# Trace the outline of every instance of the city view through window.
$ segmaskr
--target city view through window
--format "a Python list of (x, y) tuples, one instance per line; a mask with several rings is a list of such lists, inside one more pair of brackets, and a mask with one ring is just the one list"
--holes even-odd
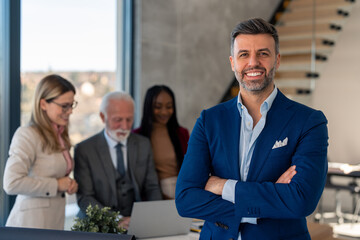
[(73, 145), (96, 133), (103, 128), (103, 124), (99, 116), (99, 107), (101, 102), (102, 96), (108, 92), (114, 90), (115, 82), (115, 72), (97, 72), (83, 71), (79, 72), (71, 71), (66, 72), (58, 71), (48, 71), (46, 72), (23, 72), (21, 75), (22, 88), (21, 111), (21, 124), (24, 125), (29, 121), (31, 113), (31, 108), (32, 100), (36, 85), (44, 76), (51, 74), (58, 74), (73, 83), (76, 88), (75, 100), (79, 102), (77, 106), (73, 111), (73, 113), (70, 118), (70, 137)]
[[(45, 76), (51, 74), (58, 74), (73, 83), (76, 88), (75, 100), (79, 102), (70, 118), (70, 138), (73, 145), (100, 131), (104, 127), (99, 115), (99, 109), (102, 97), (108, 92), (115, 90), (116, 82), (116, 0), (21, 0), (21, 7), (21, 125), (27, 124), (30, 119), (31, 104), (36, 85)], [(75, 195), (67, 195), (65, 230), (70, 230), (78, 210)]]
[(69, 0), (22, 0), (21, 18), (21, 81), (22, 85), (21, 104), (21, 124), (25, 125), (30, 119), (31, 104), (36, 85), (43, 77), (49, 74), (58, 74), (72, 82), (76, 88), (75, 100), (78, 101), (78, 106), (74, 109), (70, 119), (70, 137), (73, 145), (96, 133), (102, 129), (103, 125), (99, 116), (99, 108), (102, 96), (106, 93), (115, 89), (116, 43), (116, 0), (79, 0), (75, 1)]

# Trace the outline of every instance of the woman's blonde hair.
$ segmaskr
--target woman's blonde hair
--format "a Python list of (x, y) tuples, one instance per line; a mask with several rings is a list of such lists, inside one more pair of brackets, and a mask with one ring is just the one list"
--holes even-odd
[[(65, 93), (71, 91), (75, 94), (76, 92), (75, 88), (69, 81), (58, 75), (53, 74), (45, 77), (40, 81), (36, 88), (35, 93), (33, 98), (33, 102), (30, 122), (30, 126), (34, 127), (41, 136), (41, 140), (43, 144), (43, 151), (54, 152), (59, 152), (63, 150), (58, 140), (57, 135), (54, 130), (54, 128), (50, 119), (45, 111), (41, 109), (40, 104), (40, 100), (45, 99), (48, 103)], [(68, 133), (68, 126), (65, 126), (62, 136), (66, 148), (70, 148), (71, 145)]]

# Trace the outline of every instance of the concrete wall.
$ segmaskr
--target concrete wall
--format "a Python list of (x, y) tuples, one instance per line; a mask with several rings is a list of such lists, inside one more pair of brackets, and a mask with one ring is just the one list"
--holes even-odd
[[(142, 104), (146, 90), (151, 86), (157, 84), (167, 84), (175, 93), (176, 97), (179, 122), (191, 131), (196, 120), (202, 109), (218, 104), (233, 78), (233, 73), (229, 64), (230, 46), (230, 33), (234, 26), (240, 21), (253, 17), (261, 17), (269, 20), (281, 0), (254, 0), (250, 1), (244, 0), (227, 0), (223, 1), (215, 0), (136, 0), (137, 11), (136, 52), (138, 62), (136, 72), (140, 89), (137, 99), (142, 102), (136, 107), (142, 111)], [(135, 126), (139, 123), (138, 119)]]

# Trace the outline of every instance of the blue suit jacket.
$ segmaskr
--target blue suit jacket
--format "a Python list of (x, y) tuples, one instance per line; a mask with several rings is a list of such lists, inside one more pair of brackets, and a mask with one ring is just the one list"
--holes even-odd
[[(257, 140), (246, 182), (240, 182), (239, 159), (239, 137), (241, 120), (237, 107), (237, 98), (203, 111), (197, 121), (191, 134), (187, 152), (178, 179), (176, 191), (176, 204), (179, 214), (185, 217), (192, 217), (206, 220), (199, 239), (237, 239), (239, 230), (243, 240), (254, 239), (310, 239), (305, 218), (313, 212), (323, 191), (327, 172), (327, 150), (328, 144), (327, 121), (323, 113), (312, 109), (288, 99), (279, 91), (267, 115), (266, 124)], [(235, 204), (225, 200), (220, 196), (204, 190), (205, 185), (210, 174), (221, 178), (239, 180), (235, 188)], [(290, 184), (275, 184), (276, 180), (292, 165), (296, 165), (297, 174), (293, 178)], [(258, 218), (258, 225), (240, 223), (242, 217), (251, 217)], [(275, 142), (288, 138), (287, 145), (273, 149)]]

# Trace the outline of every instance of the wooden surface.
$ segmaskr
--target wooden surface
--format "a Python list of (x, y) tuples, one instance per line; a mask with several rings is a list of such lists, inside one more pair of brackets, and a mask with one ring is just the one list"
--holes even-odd
[(332, 227), (326, 224), (321, 224), (312, 222), (308, 222), (308, 229), (312, 240), (344, 240), (340, 238), (334, 238), (333, 235)]

